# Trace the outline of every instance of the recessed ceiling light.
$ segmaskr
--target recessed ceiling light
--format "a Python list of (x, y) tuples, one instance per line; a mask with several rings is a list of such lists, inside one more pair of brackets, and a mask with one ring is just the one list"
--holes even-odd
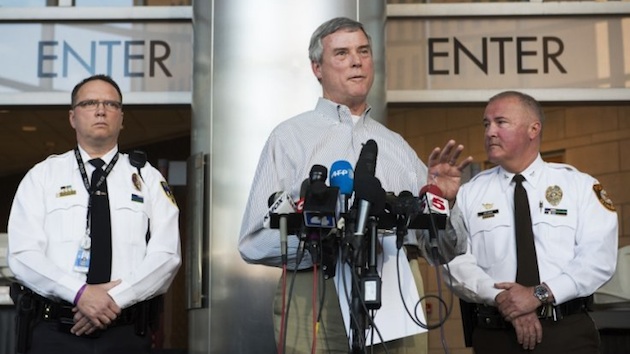
[(25, 125), (23, 126), (22, 127), (22, 131), (25, 132), (33, 132), (37, 131), (37, 127), (35, 126), (29, 125)]

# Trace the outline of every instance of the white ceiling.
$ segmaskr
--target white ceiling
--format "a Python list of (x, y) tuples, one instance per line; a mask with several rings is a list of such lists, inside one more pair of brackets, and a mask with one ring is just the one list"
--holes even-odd
[[(0, 108), (0, 177), (24, 172), (51, 154), (61, 153), (71, 149), (76, 145), (75, 133), (68, 121), (68, 106), (47, 107), (39, 106), (28, 107), (20, 106), (6, 106)], [(124, 127), (119, 139), (119, 149), (126, 150), (139, 146), (170, 139), (190, 135), (191, 110), (189, 106), (124, 106)], [(25, 131), (23, 127), (34, 127), (35, 131)]]

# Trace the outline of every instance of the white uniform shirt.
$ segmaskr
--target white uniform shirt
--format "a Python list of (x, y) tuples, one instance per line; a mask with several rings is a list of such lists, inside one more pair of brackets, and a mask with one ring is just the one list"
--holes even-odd
[[(44, 297), (55, 300), (60, 299), (72, 303), (78, 291), (86, 280), (86, 274), (74, 270), (74, 263), (80, 244), (86, 233), (86, 226), (88, 195), (73, 150), (60, 155), (53, 155), (33, 167), (25, 176), (18, 187), (10, 214), (8, 227), (9, 243), (8, 259), (11, 270), (19, 281)], [(141, 179), (136, 168), (130, 165), (128, 154), (121, 154), (107, 178), (111, 217), (112, 243), (112, 280), (121, 279), (122, 283), (111, 289), (109, 294), (120, 307), (124, 308), (159, 294), (166, 292), (176, 273), (181, 262), (178, 218), (179, 212), (168, 186), (159, 172), (148, 163), (141, 170)], [(94, 167), (86, 161), (91, 158), (80, 148), (89, 179)], [(117, 147), (102, 158), (108, 164), (118, 151)], [(150, 219), (151, 237), (149, 243), (145, 239)]]
[[(380, 181), (384, 189), (397, 195), (402, 191), (406, 190), (417, 196), (420, 189), (427, 182), (427, 167), (403, 138), (385, 127), (371, 118), (368, 109), (355, 125), (348, 107), (320, 98), (315, 109), (292, 118), (278, 125), (270, 135), (262, 152), (256, 172), (242, 223), (239, 244), (239, 251), (246, 262), (275, 266), (281, 266), (281, 255), (279, 234), (278, 230), (263, 228), (263, 217), (268, 211), (268, 197), (279, 190), (289, 193), (294, 200), (298, 200), (302, 183), (308, 176), (313, 165), (317, 164), (322, 165), (329, 169), (335, 161), (345, 160), (354, 165), (358, 159), (364, 143), (373, 138), (378, 146), (378, 152), (375, 175)], [(292, 268), (296, 260), (296, 251), (299, 241), (296, 236), (290, 234), (288, 248), (289, 264)], [(422, 250), (428, 249), (427, 235), (418, 232), (417, 237), (406, 237), (405, 244), (419, 244)], [(451, 245), (441, 247), (441, 251), (447, 249), (452, 252), (453, 245), (457, 241), (444, 238), (439, 242)], [(298, 268), (306, 268), (311, 266), (310, 257), (305, 257)]]
[[(527, 192), (530, 206), (540, 278), (551, 289), (557, 304), (579, 297), (589, 296), (612, 276), (615, 270), (618, 241), (618, 219), (612, 203), (595, 179), (566, 164), (545, 163), (540, 156), (521, 174), (527, 179), (523, 184)], [(494, 284), (500, 282), (514, 282), (516, 274), (516, 253), (513, 208), (514, 176), (498, 166), (479, 174), (460, 188), (457, 198), (458, 209), (451, 214), (450, 222), (457, 232), (468, 236), (467, 253), (457, 257), (449, 264), (453, 288), (458, 295), (471, 302), (494, 305), (494, 299), (501, 290), (494, 288)]]

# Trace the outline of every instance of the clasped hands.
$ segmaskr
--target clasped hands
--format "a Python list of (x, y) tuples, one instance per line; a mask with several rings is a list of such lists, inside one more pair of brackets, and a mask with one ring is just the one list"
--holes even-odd
[(71, 329), (71, 333), (79, 336), (91, 334), (97, 330), (107, 328), (120, 315), (122, 310), (108, 294), (109, 290), (121, 283), (121, 280), (116, 280), (107, 283), (87, 285), (80, 297), (78, 302), (73, 309), (74, 315), (74, 325)]
[(511, 322), (516, 332), (518, 343), (522, 345), (524, 350), (533, 350), (537, 344), (542, 342), (543, 333), (541, 324), (537, 313), (537, 309), (541, 304), (537, 298), (533, 296), (533, 287), (526, 287), (517, 283), (507, 282), (495, 284), (496, 289), (505, 289), (496, 296), (495, 300), (498, 310), (505, 320)]

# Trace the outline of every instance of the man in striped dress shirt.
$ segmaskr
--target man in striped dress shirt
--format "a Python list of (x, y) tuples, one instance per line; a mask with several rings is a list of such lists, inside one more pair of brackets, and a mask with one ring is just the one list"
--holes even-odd
[[(273, 130), (262, 152), (251, 190), (240, 233), (239, 249), (244, 260), (248, 263), (282, 267), (282, 258), (278, 230), (263, 228), (263, 218), (268, 210), (267, 199), (276, 191), (288, 192), (295, 201), (300, 197), (301, 184), (308, 176), (312, 166), (317, 164), (329, 167), (337, 160), (357, 161), (364, 143), (372, 138), (378, 145), (378, 159), (375, 174), (385, 190), (398, 194), (402, 191), (410, 191), (416, 195), (427, 182), (437, 184), (452, 205), (460, 183), (461, 172), (473, 159), (469, 157), (456, 163), (464, 147), (451, 140), (442, 149), (436, 148), (430, 155), (427, 166), (420, 160), (415, 152), (403, 138), (371, 118), (370, 109), (366, 99), (374, 78), (374, 71), (370, 37), (359, 22), (346, 18), (335, 18), (324, 23), (313, 33), (309, 48), (312, 71), (323, 88), (323, 97), (319, 98), (314, 110), (302, 113), (282, 123)], [(284, 353), (310, 353), (312, 346), (316, 345), (317, 353), (348, 353), (349, 345), (335, 288), (331, 280), (320, 280), (319, 288), (325, 287), (320, 313), (315, 315), (312, 310), (313, 266), (311, 256), (301, 256), (299, 235), (288, 235), (288, 269), (298, 269), (294, 283), (290, 310), (286, 326), (286, 339), (280, 337), (283, 283), (279, 284), (274, 307), (274, 322), (278, 347), (284, 349)], [(423, 286), (417, 263), (418, 256), (429, 252), (429, 234), (413, 230), (404, 238), (405, 248), (419, 293), (423, 295)], [(389, 353), (427, 353), (427, 337), (424, 333), (385, 343)], [(465, 241), (452, 233), (439, 238), (441, 255), (448, 261), (465, 250)], [(314, 345), (312, 336), (313, 317), (321, 317), (321, 322)], [(384, 352), (384, 346), (377, 345), (374, 352)], [(434, 176), (429, 182), (428, 175)]]

